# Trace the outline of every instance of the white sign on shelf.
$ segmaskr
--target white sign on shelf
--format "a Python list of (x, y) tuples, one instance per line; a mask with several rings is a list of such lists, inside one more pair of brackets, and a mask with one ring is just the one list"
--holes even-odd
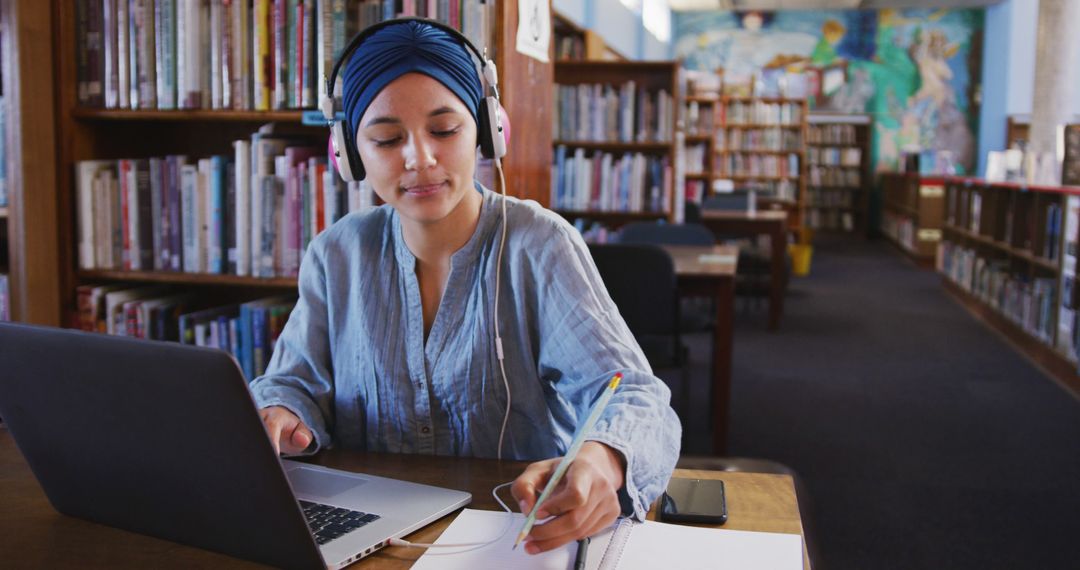
[(550, 43), (551, 28), (550, 15), (550, 6), (548, 0), (518, 0), (518, 24), (516, 46), (517, 51), (545, 63), (549, 61), (548, 55)]

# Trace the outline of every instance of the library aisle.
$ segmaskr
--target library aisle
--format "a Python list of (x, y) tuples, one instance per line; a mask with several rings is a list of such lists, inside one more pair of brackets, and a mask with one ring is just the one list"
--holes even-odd
[[(736, 307), (729, 455), (775, 459), (795, 469), (807, 484), (824, 568), (908, 569), (913, 568), (1075, 568), (1075, 543), (1080, 534), (1080, 453), (1080, 403), (948, 296), (935, 272), (919, 269), (883, 241), (858, 241), (838, 239), (817, 241), (812, 276), (793, 280), (784, 325), (779, 332), (768, 332), (760, 315), (764, 307)], [(707, 336), (691, 337), (692, 385), (700, 389), (707, 370)], [(707, 427), (691, 421), (686, 428), (685, 453), (705, 453)]]

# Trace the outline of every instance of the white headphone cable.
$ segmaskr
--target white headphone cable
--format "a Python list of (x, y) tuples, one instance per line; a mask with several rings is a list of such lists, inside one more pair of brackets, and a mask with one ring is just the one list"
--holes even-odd
[[(454, 548), (473, 547), (477, 548), (487, 546), (500, 540), (504, 536), (511, 526), (512, 518), (508, 518), (502, 532), (496, 537), (486, 542), (447, 544), (421, 543), (415, 543), (401, 539), (393, 538), (389, 539), (387, 545), (397, 546), (425, 548)], [(503, 488), (513, 484), (512, 481), (495, 486), (492, 490), (492, 496), (505, 511), (509, 513), (513, 512), (501, 499), (498, 495), (498, 491)]]
[(494, 163), (502, 196), (501, 204), (502, 210), (502, 233), (498, 252), (496, 268), (494, 309), (493, 318), (495, 333), (495, 342), (496, 354), (506, 394), (506, 408), (500, 432), (497, 451), (497, 459), (501, 461), (504, 437), (509, 417), (511, 406), (511, 394), (504, 366), (504, 354), (499, 324), (499, 304), (501, 277), (501, 267), (507, 235), (507, 199), (504, 175), (501, 164), (501, 158), (495, 157)]

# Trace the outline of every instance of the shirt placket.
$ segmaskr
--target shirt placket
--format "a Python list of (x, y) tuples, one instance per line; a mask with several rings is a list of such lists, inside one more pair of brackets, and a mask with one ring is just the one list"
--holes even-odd
[(409, 315), (407, 337), (407, 360), (410, 382), (413, 386), (413, 419), (412, 423), (414, 430), (415, 452), (422, 454), (435, 454), (434, 430), (431, 406), (429, 381), (425, 368), (425, 361), (423, 331), (423, 315), (418, 283), (415, 273), (415, 261), (412, 267), (406, 267), (404, 273)]

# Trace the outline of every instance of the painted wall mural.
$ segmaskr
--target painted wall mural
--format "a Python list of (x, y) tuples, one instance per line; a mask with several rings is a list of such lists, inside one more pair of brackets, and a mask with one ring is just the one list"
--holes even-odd
[(760, 81), (778, 72), (790, 77), (809, 77), (814, 108), (854, 113), (871, 113), (875, 121), (873, 152), (877, 170), (895, 170), (904, 150), (938, 151), (938, 158), (951, 158), (960, 173), (972, 173), (976, 162), (978, 110), (973, 98), (979, 81), (979, 63), (984, 14), (983, 9), (933, 10), (920, 9), (886, 10), (817, 10), (770, 12), (676, 12), (673, 24), (675, 54), (690, 69), (706, 71), (724, 69), (725, 82)]

